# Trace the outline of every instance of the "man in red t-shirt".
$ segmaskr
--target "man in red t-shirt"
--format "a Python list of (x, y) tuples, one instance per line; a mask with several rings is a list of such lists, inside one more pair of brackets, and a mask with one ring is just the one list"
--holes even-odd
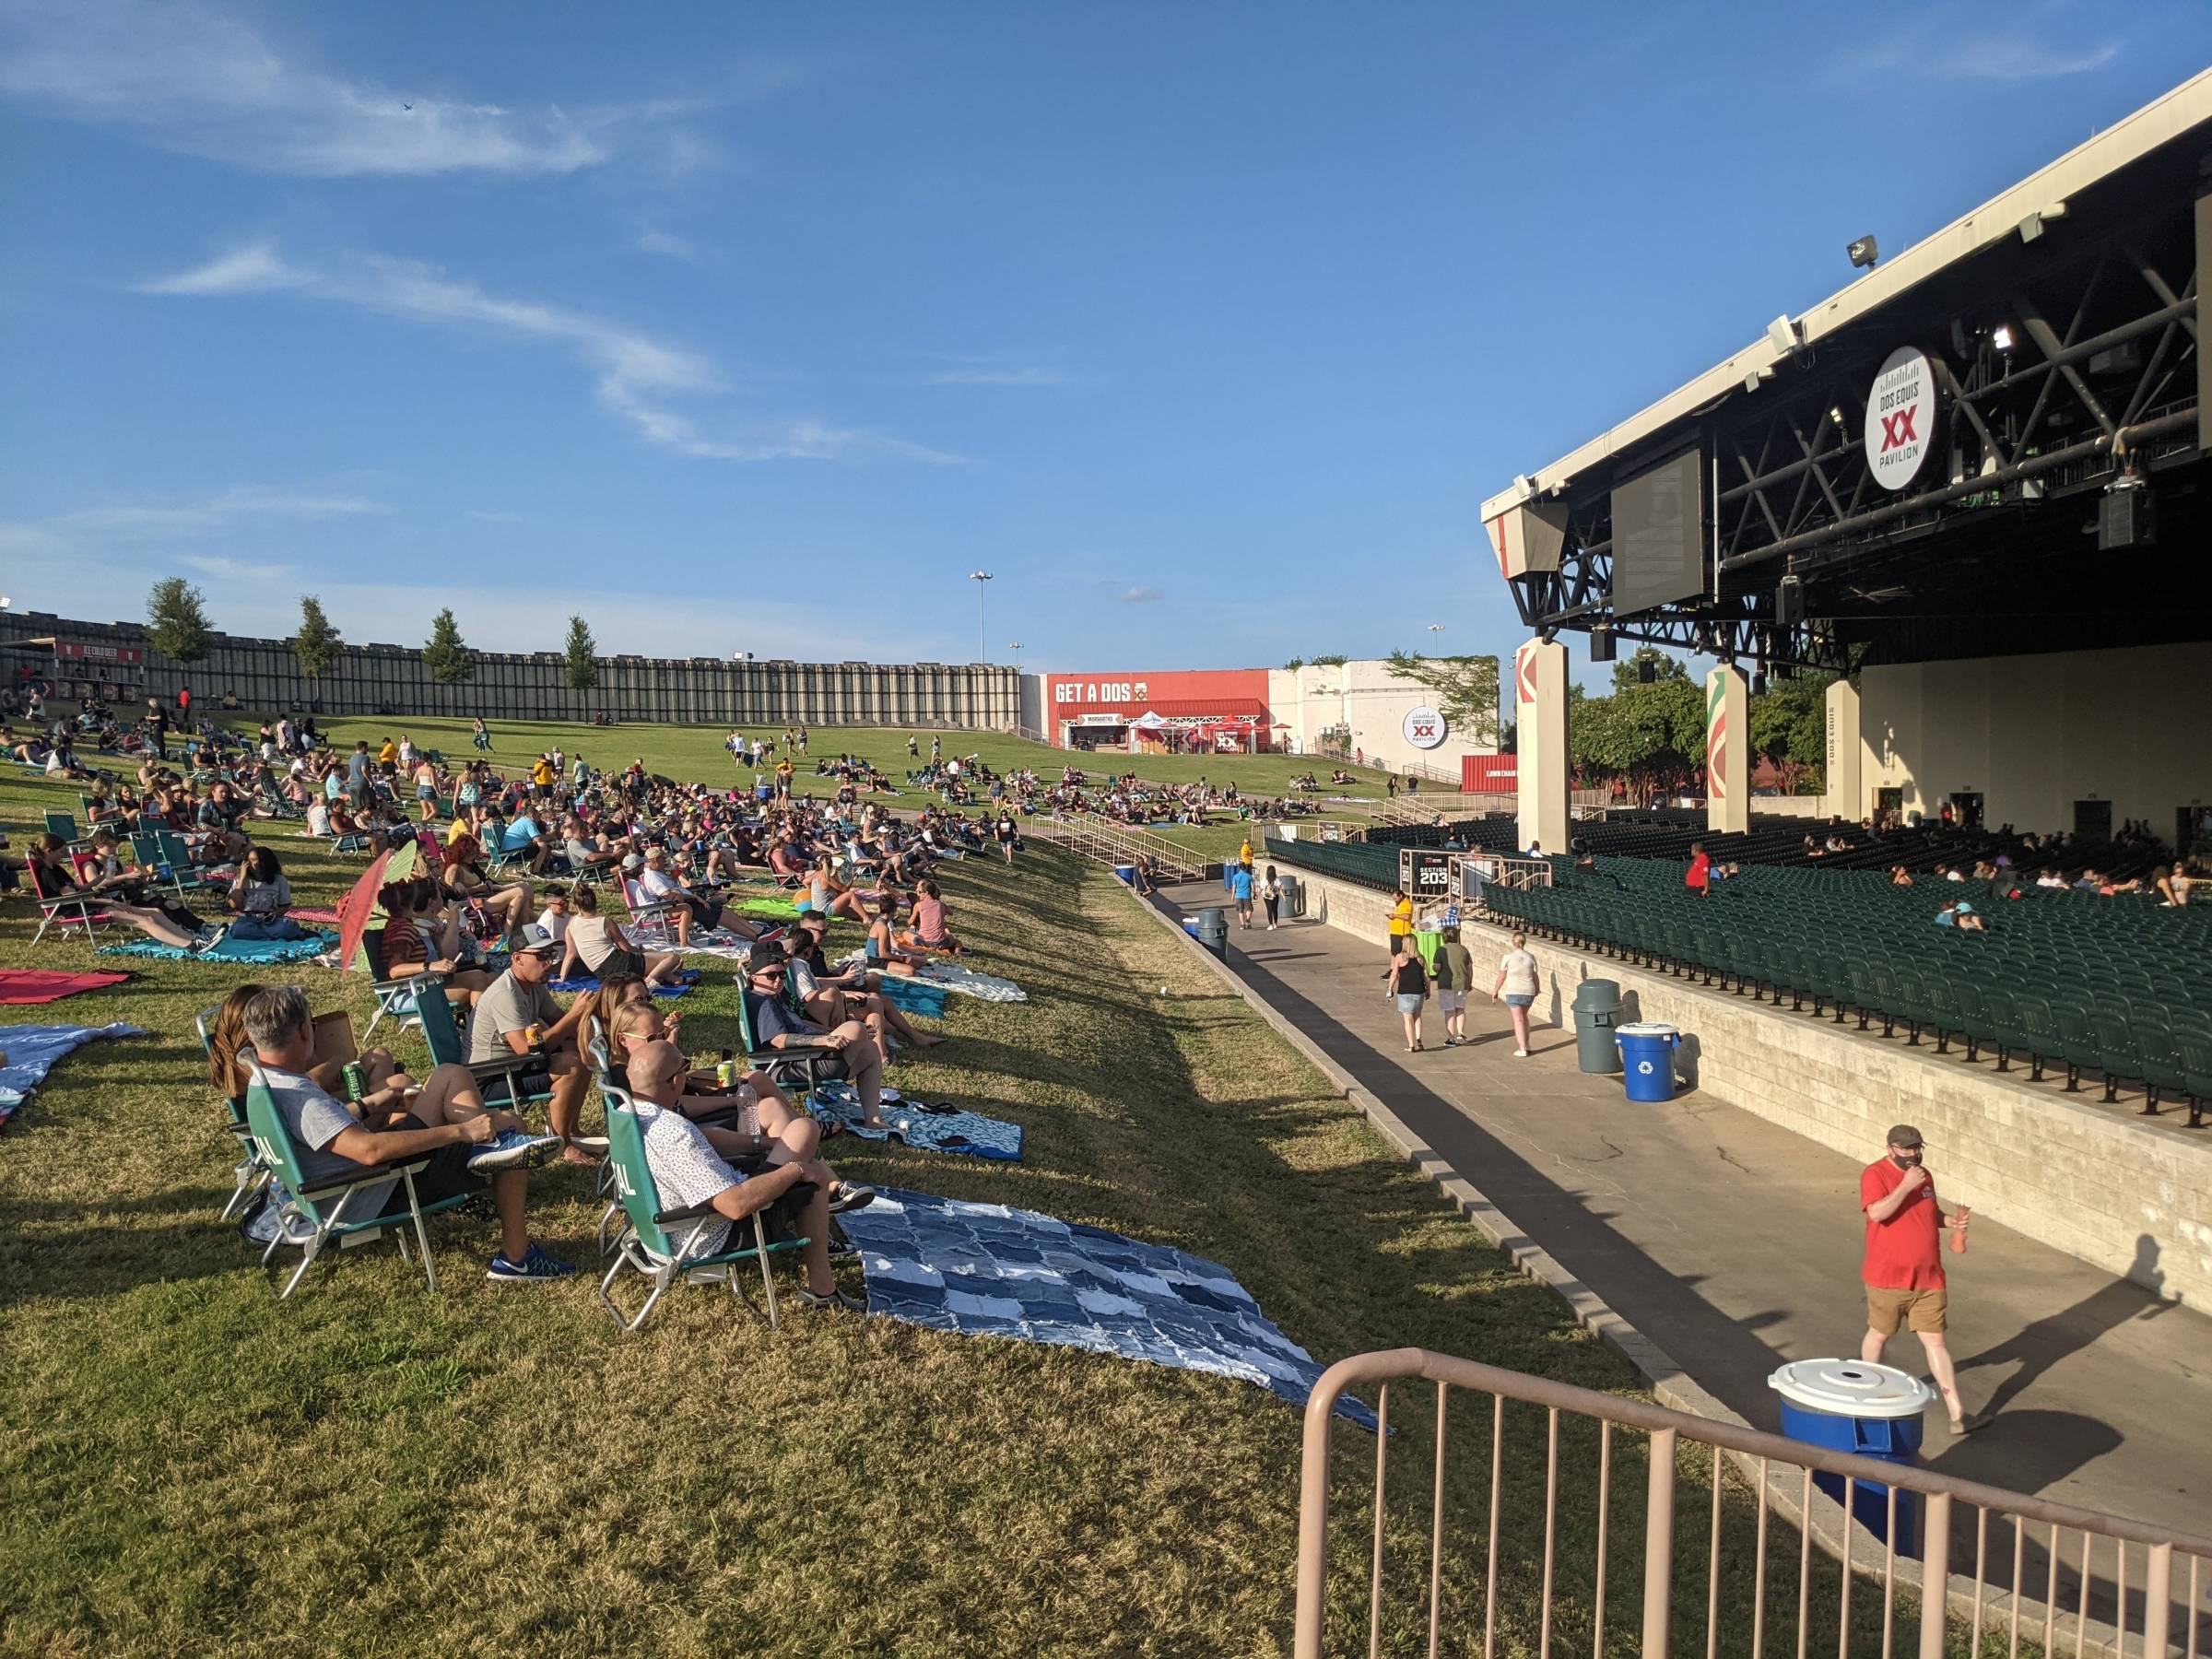
[(1947, 1230), (1954, 1254), (1966, 1252), (1969, 1209), (1960, 1206), (1947, 1218), (1937, 1203), (1932, 1176), (1924, 1165), (1924, 1137), (1915, 1126), (1899, 1124), (1888, 1132), (1888, 1155), (1866, 1167), (1861, 1176), (1861, 1205), (1866, 1222), (1863, 1278), (1866, 1288), (1868, 1327), (1862, 1344), (1862, 1359), (1879, 1362), (1888, 1339), (1904, 1324), (1922, 1340), (1934, 1380), (1945, 1402), (1954, 1434), (1982, 1427), (1982, 1419), (1965, 1415), (1946, 1339), (1947, 1292), (1940, 1245)]
[(1686, 875), (1686, 887), (1693, 894), (1700, 898), (1709, 897), (1710, 889), (1712, 861), (1700, 843), (1692, 843), (1690, 862)]

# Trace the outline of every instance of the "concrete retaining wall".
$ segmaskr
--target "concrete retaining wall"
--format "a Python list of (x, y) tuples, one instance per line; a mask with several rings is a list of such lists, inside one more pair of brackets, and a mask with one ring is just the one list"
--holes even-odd
[[(927, 726), (1010, 730), (1019, 712), (1018, 676), (1009, 667), (972, 665), (890, 665), (619, 656), (598, 659), (599, 684), (588, 692), (567, 688), (564, 659), (557, 653), (478, 653), (475, 678), (456, 686), (432, 682), (418, 649), (382, 644), (353, 645), (318, 679), (302, 676), (288, 641), (216, 635), (210, 655), (190, 665), (173, 664), (148, 647), (138, 624), (82, 622), (35, 612), (0, 614), (0, 644), (49, 637), (97, 645), (137, 647), (147, 653), (143, 673), (116, 671), (111, 678), (167, 700), (187, 685), (204, 708), (216, 709), (228, 691), (250, 711), (312, 709), (318, 712), (569, 720), (603, 712), (616, 719), (747, 726), (788, 724)], [(95, 667), (77, 663), (75, 677), (94, 678)], [(10, 652), (10, 665), (36, 659)]]
[[(2057, 1082), (2032, 1084), (1996, 1075), (1989, 1059), (1970, 1067), (1956, 1045), (1948, 1057), (1856, 1030), (1855, 1016), (1842, 1026), (1537, 939), (1531, 941), (1546, 987), (1535, 1013), (1565, 1027), (1575, 985), (1592, 976), (1618, 982), (1630, 1018), (1671, 1023), (1685, 1033), (1683, 1070), (1700, 1091), (1865, 1162), (1880, 1155), (1887, 1127), (1906, 1121), (1922, 1128), (1943, 1195), (2013, 1230), (2199, 1310), (2212, 1310), (2212, 1135), (2179, 1128), (2180, 1115), (2149, 1121), (2063, 1092)], [(1308, 912), (1382, 946), (1386, 931), (1387, 895), (1300, 869), (1310, 893)], [(1480, 972), (1486, 955), (1511, 947), (1505, 932), (1487, 925), (1466, 930)]]

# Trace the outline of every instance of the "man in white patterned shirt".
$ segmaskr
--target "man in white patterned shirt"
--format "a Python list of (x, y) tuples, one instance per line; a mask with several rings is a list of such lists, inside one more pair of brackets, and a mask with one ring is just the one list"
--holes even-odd
[(711, 1203), (715, 1215), (687, 1225), (704, 1230), (700, 1254), (713, 1254), (727, 1246), (733, 1224), (767, 1209), (801, 1182), (813, 1182), (814, 1190), (792, 1222), (809, 1240), (804, 1253), (807, 1287), (798, 1297), (802, 1306), (859, 1312), (865, 1306), (843, 1294), (836, 1285), (830, 1260), (830, 1193), (837, 1185), (840, 1209), (858, 1208), (874, 1198), (872, 1189), (838, 1184), (832, 1171), (818, 1159), (797, 1159), (782, 1146), (771, 1150), (767, 1166), (749, 1177), (730, 1167), (706, 1131), (677, 1109), (688, 1066), (676, 1045), (661, 1040), (640, 1046), (629, 1060), (626, 1075), (638, 1110), (645, 1157), (665, 1209), (675, 1210)]

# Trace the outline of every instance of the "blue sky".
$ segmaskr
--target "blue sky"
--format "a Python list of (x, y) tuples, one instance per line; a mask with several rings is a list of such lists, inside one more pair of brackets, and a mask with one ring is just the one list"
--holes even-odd
[(154, 577), (187, 574), (233, 632), (289, 632), (300, 592), (319, 592), (348, 639), (418, 643), (441, 604), (483, 647), (551, 650), (580, 608), (607, 651), (972, 661), (978, 567), (989, 569), (989, 654), (1068, 670), (1239, 665), (1415, 646), (1510, 651), (1519, 631), (1480, 540), (1479, 501), (1842, 284), (1853, 234), (1898, 250), (2212, 62), (2212, 13), (2194, 4), (1860, 6), (1053, 5), (197, 6), (12, 0), (0, 10), (1, 586), (18, 607), (135, 618)]

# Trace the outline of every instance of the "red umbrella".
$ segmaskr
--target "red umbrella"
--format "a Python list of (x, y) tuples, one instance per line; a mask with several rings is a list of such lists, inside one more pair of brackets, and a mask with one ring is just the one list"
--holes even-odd
[(340, 920), (339, 959), (343, 971), (358, 967), (367, 971), (367, 964), (360, 953), (360, 939), (371, 922), (383, 914), (378, 896), (382, 885), (410, 877), (419, 865), (419, 844), (410, 841), (376, 857), (336, 908)]

